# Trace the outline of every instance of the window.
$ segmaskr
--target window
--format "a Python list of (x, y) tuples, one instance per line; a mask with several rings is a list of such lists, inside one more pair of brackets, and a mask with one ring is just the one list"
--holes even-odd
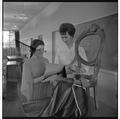
[(2, 41), (3, 55), (3, 59), (6, 59), (7, 56), (16, 55), (16, 51), (15, 38), (15, 32), (13, 31), (3, 31), (3, 37)]
[(14, 31), (3, 31), (3, 48), (15, 48), (15, 35)]

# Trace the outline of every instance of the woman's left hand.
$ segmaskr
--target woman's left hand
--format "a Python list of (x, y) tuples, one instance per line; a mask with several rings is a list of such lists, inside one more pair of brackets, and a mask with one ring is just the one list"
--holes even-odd
[(59, 79), (59, 76), (58, 75), (54, 75), (52, 76), (51, 76), (42, 81), (43, 83), (47, 82), (51, 82), (49, 83), (52, 84), (54, 86), (56, 86), (57, 82), (57, 79)]

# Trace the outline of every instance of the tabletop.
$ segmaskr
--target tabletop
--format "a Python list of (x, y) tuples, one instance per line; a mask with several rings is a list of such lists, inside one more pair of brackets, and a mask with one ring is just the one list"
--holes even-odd
[(22, 59), (22, 57), (20, 56), (7, 56), (7, 58), (11, 60), (12, 59)]
[(7, 63), (7, 67), (9, 65), (16, 65), (20, 64), (16, 61), (8, 61)]

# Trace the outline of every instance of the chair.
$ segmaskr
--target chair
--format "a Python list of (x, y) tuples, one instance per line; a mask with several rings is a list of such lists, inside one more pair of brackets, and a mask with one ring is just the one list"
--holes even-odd
[[(97, 94), (97, 89), (98, 75), (101, 63), (101, 56), (103, 49), (103, 47), (105, 39), (105, 35), (104, 30), (100, 28), (97, 24), (92, 24), (89, 29), (83, 32), (78, 36), (76, 41), (75, 44), (75, 58), (77, 61), (79, 67), (81, 67), (81, 64), (84, 64), (85, 65), (93, 68), (93, 73), (91, 74), (81, 74), (81, 79), (83, 79), (83, 81), (86, 81), (86, 85), (84, 85), (85, 83), (82, 85), (87, 89), (93, 88), (94, 100), (96, 110), (98, 109)], [(88, 44), (88, 48), (89, 47), (87, 51), (85, 48), (87, 56), (89, 57), (87, 62), (86, 60), (85, 60), (80, 56), (79, 51), (79, 46), (82, 42), (83, 44), (83, 41), (86, 37), (91, 36), (95, 35), (99, 36), (100, 40), (99, 41), (99, 47), (96, 47), (99, 49), (97, 50), (94, 49), (94, 51), (98, 51), (96, 52), (96, 56), (94, 56), (94, 59), (92, 55), (92, 60), (90, 60), (90, 56), (87, 55), (91, 55), (87, 52), (89, 52), (90, 48), (93, 48), (94, 47), (92, 43), (92, 47), (89, 46)], [(85, 43), (90, 44), (87, 42), (91, 42), (92, 39), (89, 38), (88, 41), (87, 40), (84, 44), (85, 47)]]

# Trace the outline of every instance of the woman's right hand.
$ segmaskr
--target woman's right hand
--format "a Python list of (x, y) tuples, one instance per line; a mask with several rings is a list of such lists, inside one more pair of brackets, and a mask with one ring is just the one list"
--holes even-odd
[(45, 76), (43, 74), (40, 78), (40, 79), (42, 83), (45, 79)]
[(44, 79), (40, 81), (43, 82), (52, 82), (56, 80), (57, 80), (58, 75), (57, 77), (57, 75), (53, 75), (51, 76), (50, 76), (44, 80), (45, 77), (43, 76), (42, 75), (41, 80), (42, 78)]
[(42, 76), (34, 79), (35, 84), (36, 83), (39, 82), (43, 82), (45, 78), (45, 76), (43, 74)]
[(66, 66), (66, 72), (67, 74), (71, 74), (72, 72), (71, 67), (70, 66)]

